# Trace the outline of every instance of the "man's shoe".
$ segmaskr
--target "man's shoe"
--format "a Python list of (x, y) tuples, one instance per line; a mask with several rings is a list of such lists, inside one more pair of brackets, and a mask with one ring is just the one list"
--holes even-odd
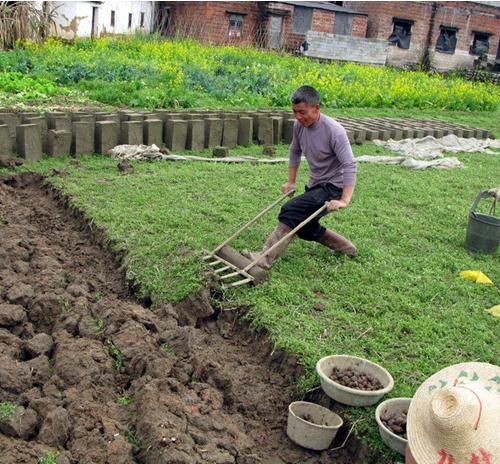
[[(278, 223), (278, 225), (268, 238), (261, 252), (250, 252), (245, 250), (241, 251), (242, 255), (253, 261), (257, 260), (265, 252), (289, 233), (293, 229), (282, 223)], [(282, 242), (279, 246), (274, 249), (266, 256), (259, 260), (258, 265), (264, 269), (268, 270), (271, 268), (274, 261), (281, 256), (287, 247), (295, 237), (295, 234)]]
[(337, 254), (344, 254), (350, 257), (355, 257), (357, 254), (357, 250), (353, 243), (341, 235), (327, 229), (323, 235), (318, 240), (318, 242), (325, 246), (329, 248)]

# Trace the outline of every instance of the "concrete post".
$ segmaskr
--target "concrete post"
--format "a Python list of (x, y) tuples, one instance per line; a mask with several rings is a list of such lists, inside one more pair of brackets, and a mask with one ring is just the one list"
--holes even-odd
[(40, 126), (36, 124), (24, 124), (16, 126), (16, 135), (18, 151), (21, 157), (28, 161), (38, 160), (42, 160), (42, 139)]
[(188, 121), (188, 127), (186, 148), (189, 150), (203, 150), (205, 145), (205, 122), (201, 119), (193, 119)]
[(71, 132), (62, 130), (48, 130), (48, 154), (51, 156), (66, 156), (70, 154), (71, 150), (71, 142), (72, 136)]
[(185, 150), (186, 146), (187, 135), (188, 127), (188, 120), (181, 120), (171, 119), (166, 121), (166, 129), (165, 142), (168, 149), (174, 151), (181, 151)]
[(146, 119), (143, 124), (143, 144), (150, 145), (154, 144), (159, 147), (163, 144), (163, 123), (161, 119)]
[(136, 120), (134, 121), (122, 121), (120, 129), (120, 144), (138, 145), (143, 143), (143, 120)]
[(95, 131), (94, 126), (91, 122), (83, 121), (76, 121), (72, 123), (72, 131), (71, 154), (78, 156), (79, 155), (86, 155), (91, 154), (95, 152)]
[(95, 124), (96, 131), (95, 136), (95, 152), (99, 154), (107, 154), (109, 150), (113, 148), (118, 145), (119, 141), (119, 126), (116, 122), (108, 121), (100, 121)]
[(225, 118), (223, 121), (223, 128), (222, 145), (228, 148), (233, 148), (237, 145), (238, 139), (238, 120), (234, 118)]

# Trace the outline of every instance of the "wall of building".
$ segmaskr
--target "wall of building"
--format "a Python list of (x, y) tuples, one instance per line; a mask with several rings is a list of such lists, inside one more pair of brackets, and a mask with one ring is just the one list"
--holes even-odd
[[(268, 47), (268, 30), (270, 17), (274, 15), (282, 17), (281, 47), (290, 51), (298, 50), (306, 38), (306, 34), (298, 34), (293, 31), (293, 23), (294, 5), (278, 2), (208, 2), (162, 2), (162, 5), (170, 9), (168, 35), (174, 35), (178, 34), (197, 38), (210, 43), (221, 44), (255, 44)], [(335, 12), (321, 9), (314, 9), (312, 15), (311, 30), (322, 32), (333, 33)], [(241, 37), (236, 39), (228, 37), (229, 27), (229, 15), (227, 11), (244, 13), (243, 27)], [(362, 37), (366, 36), (367, 19), (364, 15), (355, 15), (353, 19), (353, 36)]]
[[(76, 2), (48, 2), (48, 8), (55, 11), (55, 28), (51, 31), (53, 35), (69, 40), (81, 37), (90, 37), (92, 33), (93, 8), (96, 8), (95, 28), (96, 36), (111, 34), (131, 34), (139, 30), (149, 32), (153, 31), (154, 9), (154, 2), (148, 1), (105, 1), (101, 2), (83, 1)], [(115, 26), (111, 27), (111, 11), (115, 11)], [(141, 29), (141, 13), (144, 13), (144, 25)], [(132, 14), (132, 20), (131, 27), (129, 27), (129, 14)]]
[(304, 55), (316, 58), (358, 62), (363, 63), (378, 64), (382, 65), (386, 63), (387, 54), (389, 46), (386, 40), (370, 39), (355, 37), (351, 36), (325, 33), (313, 31), (309, 31), (306, 37), (309, 47), (308, 51), (304, 52)]
[[(387, 63), (395, 65), (421, 64), (426, 54), (427, 43), (430, 64), (439, 69), (450, 69), (456, 67), (472, 67), (477, 56), (469, 54), (469, 50), (473, 40), (473, 31), (491, 32), (488, 61), (494, 63), (497, 52), (500, 36), (500, 8), (490, 5), (485, 5), (473, 2), (452, 1), (448, 2), (392, 2), (346, 1), (344, 7), (368, 14), (367, 37), (372, 38), (387, 39), (393, 31), (393, 17), (413, 20), (410, 48), (406, 50), (393, 45), (389, 47)], [(441, 52), (435, 49), (436, 43), (440, 34), (440, 25), (458, 28), (456, 51), (452, 54)], [(433, 19), (433, 8), (435, 4), (435, 14)]]
[(358, 37), (364, 38), (367, 37), (368, 16), (364, 15), (356, 15), (353, 17), (352, 34), (353, 36)]
[[(259, 6), (257, 2), (215, 2), (208, 1), (204, 2), (166, 2), (170, 8), (168, 34), (194, 37), (209, 43), (218, 44), (231, 44), (246, 45), (255, 43), (259, 13)], [(229, 37), (229, 28), (230, 13), (243, 13), (243, 23), (240, 37)]]

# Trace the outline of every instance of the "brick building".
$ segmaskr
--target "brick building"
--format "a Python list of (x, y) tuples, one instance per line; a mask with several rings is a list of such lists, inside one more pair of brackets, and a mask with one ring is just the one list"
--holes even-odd
[(387, 64), (402, 65), (428, 62), (431, 66), (440, 69), (448, 69), (456, 67), (472, 67), (475, 61), (484, 53), (489, 63), (493, 64), (499, 57), (500, 25), (500, 1), (455, 1), (439, 2), (417, 1), (413, 2), (403, 1), (393, 2), (347, 1), (342, 4), (350, 9), (368, 14), (367, 38), (389, 40)]
[(308, 30), (361, 37), (366, 37), (367, 21), (367, 14), (349, 9), (335, 4), (340, 2), (317, 2), (301, 1), (279, 2), (243, 2), (233, 1), (217, 2), (207, 1), (185, 2), (159, 2), (160, 26), (166, 35), (171, 36), (180, 35), (194, 37), (207, 42), (217, 44), (258, 45), (263, 47), (293, 51), (298, 49), (305, 40)]

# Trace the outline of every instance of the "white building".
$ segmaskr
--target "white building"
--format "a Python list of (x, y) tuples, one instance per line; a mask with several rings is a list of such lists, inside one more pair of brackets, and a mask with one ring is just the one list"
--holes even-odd
[(155, 2), (151, 1), (104, 1), (47, 1), (44, 6), (48, 11), (55, 10), (55, 29), (51, 34), (69, 40), (84, 37), (97, 37), (110, 34), (132, 34), (137, 31), (152, 32), (154, 26)]

